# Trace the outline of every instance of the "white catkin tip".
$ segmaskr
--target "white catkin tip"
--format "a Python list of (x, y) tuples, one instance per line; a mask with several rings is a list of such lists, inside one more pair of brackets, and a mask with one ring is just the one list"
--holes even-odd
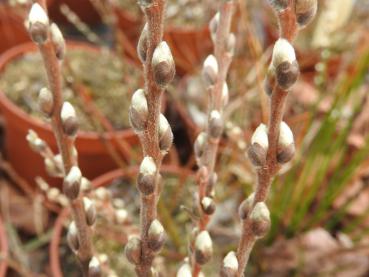
[(59, 44), (63, 44), (65, 43), (63, 35), (58, 26), (54, 23), (52, 23), (50, 27), (50, 30), (53, 42)]
[(214, 110), (212, 112), (211, 110), (210, 117), (211, 119), (215, 120), (221, 118), (221, 114), (218, 112), (220, 111)]
[(206, 208), (207, 206), (208, 208), (210, 204), (211, 205), (213, 201), (212, 200), (210, 197), (203, 197), (203, 199), (201, 201), (202, 206)]
[(86, 211), (91, 208), (94, 204), (93, 204), (92, 200), (88, 199), (90, 198), (84, 197), (83, 198), (83, 203), (85, 211)]
[(76, 113), (74, 108), (70, 102), (65, 101), (63, 104), (61, 111), (61, 117), (62, 121), (66, 121), (68, 118), (72, 117), (76, 117)]
[(170, 64), (173, 60), (173, 57), (169, 46), (168, 45), (165, 41), (162, 41), (155, 49), (153, 54), (152, 63), (154, 66), (162, 62), (170, 62)]
[(154, 159), (152, 157), (146, 156), (142, 161), (140, 167), (140, 173), (144, 175), (151, 175), (155, 174), (155, 173), (157, 169)]
[(128, 212), (124, 209), (119, 209), (115, 211), (115, 213), (116, 221), (120, 224), (124, 223), (127, 220), (128, 216)]
[(232, 270), (238, 270), (238, 260), (234, 251), (232, 251), (228, 253), (223, 260), (223, 266), (226, 268), (230, 268)]
[(227, 83), (225, 82), (223, 86), (222, 93), (222, 102), (223, 106), (227, 105), (229, 101), (229, 91)]
[(68, 232), (70, 232), (70, 234), (75, 235), (77, 234), (77, 229), (76, 225), (74, 221), (72, 221), (69, 226), (68, 228)]
[(90, 267), (98, 267), (100, 266), (100, 262), (99, 261), (96, 257), (92, 257), (92, 258), (89, 264)]
[(159, 136), (160, 136), (166, 132), (169, 127), (170, 129), (170, 126), (166, 118), (163, 114), (160, 114), (159, 119)]
[(253, 209), (251, 213), (250, 217), (255, 220), (270, 220), (270, 213), (268, 208), (264, 202), (258, 202)]
[(28, 20), (31, 25), (36, 23), (40, 23), (44, 25), (48, 25), (49, 23), (49, 19), (45, 11), (38, 3), (34, 3), (31, 8), (28, 18)]
[(285, 122), (281, 122), (280, 127), (279, 144), (283, 146), (288, 146), (293, 143), (294, 143), (294, 137), (292, 132), (290, 128)]
[(192, 271), (190, 265), (188, 263), (184, 263), (179, 269), (176, 276), (179, 277), (192, 277)]
[(68, 173), (65, 179), (66, 181), (67, 182), (72, 183), (76, 182), (80, 182), (82, 177), (82, 174), (78, 166), (73, 166)]
[(268, 141), (268, 133), (267, 126), (264, 124), (260, 124), (254, 132), (252, 137), (251, 140), (251, 144), (257, 143), (258, 144), (265, 149), (267, 149), (269, 144)]
[(146, 98), (145, 93), (143, 89), (137, 89), (132, 96), (131, 103), (133, 108), (142, 113), (147, 114), (148, 110), (148, 107)]
[(277, 40), (274, 46), (273, 51), (272, 60), (272, 64), (276, 69), (281, 63), (286, 62), (292, 63), (292, 62), (296, 61), (296, 58), (295, 51), (292, 45), (285, 39), (282, 38)]
[(203, 66), (204, 69), (208, 67), (211, 68), (216, 75), (218, 74), (218, 63), (214, 55), (213, 56), (212, 54), (208, 56), (205, 60)]
[(150, 224), (150, 226), (148, 232), (149, 235), (158, 236), (164, 233), (164, 229), (161, 223), (156, 219)]
[(208, 249), (212, 249), (212, 241), (210, 236), (208, 232), (209, 231), (202, 231), (202, 232), (198, 234), (196, 238), (195, 245), (196, 249), (200, 250), (201, 251), (207, 251)]

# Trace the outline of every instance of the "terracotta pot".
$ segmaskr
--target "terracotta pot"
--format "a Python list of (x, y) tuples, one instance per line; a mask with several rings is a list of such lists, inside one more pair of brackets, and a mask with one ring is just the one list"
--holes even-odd
[(0, 277), (2, 277), (6, 276), (7, 267), (7, 263), (6, 261), (8, 254), (8, 244), (5, 228), (2, 220), (0, 216), (0, 251), (2, 258), (1, 260), (0, 258)]
[[(69, 218), (70, 214), (70, 208), (66, 208), (61, 211), (55, 223), (53, 233), (49, 247), (49, 264), (50, 262), (52, 276), (57, 277), (62, 277), (63, 275), (61, 268), (60, 259), (59, 247), (61, 242), (61, 237), (63, 233), (63, 229), (65, 225), (65, 221)], [(135, 166), (134, 167), (130, 167), (125, 171), (120, 170), (120, 169), (109, 172), (100, 176), (92, 181), (92, 186), (95, 188), (105, 186), (107, 186), (112, 183), (115, 179), (127, 177), (134, 177), (137, 175), (139, 167)], [(160, 168), (162, 173), (173, 174), (180, 176), (191, 176), (192, 172), (186, 169), (175, 166), (168, 166), (164, 165)]]
[[(39, 119), (30, 116), (6, 97), (5, 93), (0, 93), (0, 108), (5, 119), (6, 128), (5, 131), (5, 148), (7, 157), (17, 172), (32, 184), (36, 176), (41, 176), (52, 182), (52, 184), (59, 184), (60, 180), (55, 178), (51, 179), (47, 176), (44, 166), (43, 159), (36, 153), (31, 150), (25, 138), (29, 129), (35, 130), (41, 138), (45, 140), (55, 152), (57, 149), (56, 142), (50, 125)], [(78, 158), (80, 167), (85, 177), (92, 179), (104, 173), (117, 167), (115, 163), (108, 153), (98, 134), (93, 132), (79, 131), (76, 141), (76, 144), (79, 154)], [(0, 56), (0, 73), (5, 69), (6, 65), (16, 58), (20, 57), (26, 53), (37, 51), (37, 47), (32, 43), (28, 43), (12, 48)], [(138, 143), (137, 137), (130, 128), (115, 133), (119, 140), (123, 140), (130, 145), (134, 145)], [(80, 47), (84, 48), (88, 51), (98, 51), (98, 48), (80, 43), (71, 43), (70, 47)], [(107, 141), (115, 145), (112, 134), (106, 132), (105, 137)]]
[(49, 14), (52, 19), (57, 23), (64, 24), (70, 24), (67, 18), (62, 14), (59, 7), (63, 4), (67, 5), (79, 18), (83, 22), (89, 25), (95, 25), (101, 23), (101, 18), (99, 14), (94, 7), (90, 0), (54, 0), (52, 4), (49, 8)]
[(14, 8), (4, 4), (0, 4), (0, 31), (1, 35), (0, 46), (0, 53), (1, 53), (17, 45), (31, 40), (24, 26), (23, 20), (21, 16), (14, 12)]
[[(179, 27), (167, 26), (164, 32), (164, 40), (170, 45), (176, 64), (178, 75), (182, 76), (188, 73), (193, 73), (203, 61), (210, 52), (212, 48), (212, 43), (208, 27), (207, 25), (198, 28), (194, 27)], [(143, 23), (142, 22), (142, 17), (138, 17), (120, 8), (115, 8), (115, 13), (117, 17), (117, 22), (119, 30), (124, 36), (126, 39), (121, 43), (125, 43), (123, 48), (128, 56), (135, 59), (138, 63), (138, 58), (136, 52), (131, 49), (135, 49), (139, 38)]]

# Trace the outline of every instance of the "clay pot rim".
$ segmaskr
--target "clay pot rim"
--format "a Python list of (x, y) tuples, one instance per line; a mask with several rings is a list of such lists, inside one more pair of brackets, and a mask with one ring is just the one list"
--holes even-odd
[[(0, 109), (5, 108), (9, 110), (14, 116), (21, 120), (27, 122), (31, 126), (35, 126), (47, 132), (53, 132), (50, 124), (46, 123), (40, 119), (29, 115), (9, 99), (1, 89), (0, 91)], [(24, 54), (37, 51), (37, 47), (35, 43), (31, 42), (26, 42), (28, 43), (23, 43), (11, 48), (0, 55), (0, 76), (8, 64), (12, 62), (15, 59), (24, 55)], [(67, 47), (74, 48), (80, 48), (96, 52), (100, 51), (100, 47), (89, 43), (77, 41), (67, 41)], [(130, 137), (132, 136), (132, 132), (131, 128), (127, 128), (122, 130), (115, 130), (113, 134), (109, 131), (104, 132), (104, 136), (108, 139), (113, 139), (114, 134), (121, 138)], [(77, 139), (94, 140), (98, 140), (100, 137), (97, 132), (89, 131), (79, 130), (77, 134)]]
[(1, 252), (3, 256), (3, 260), (0, 263), (0, 276), (5, 276), (7, 269), (7, 264), (6, 259), (8, 255), (8, 243), (4, 226), (1, 216), (0, 218), (0, 246)]
[[(50, 262), (52, 276), (57, 277), (63, 277), (60, 264), (59, 246), (61, 241), (61, 237), (63, 230), (63, 225), (65, 221), (68, 217), (70, 213), (70, 208), (65, 206), (59, 214), (55, 222), (52, 237), (49, 246), (49, 264)], [(118, 178), (135, 175), (138, 174), (139, 166), (132, 166), (123, 171), (121, 169), (117, 169), (106, 173), (92, 180), (92, 186), (95, 188), (105, 186), (115, 179)], [(185, 176), (189, 177), (194, 175), (192, 171), (186, 168), (182, 168), (178, 166), (172, 165), (162, 165), (161, 172), (172, 174), (176, 174), (180, 176)]]

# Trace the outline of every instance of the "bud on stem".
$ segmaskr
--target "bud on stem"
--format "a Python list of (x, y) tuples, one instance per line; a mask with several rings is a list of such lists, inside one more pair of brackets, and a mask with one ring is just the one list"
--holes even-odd
[(135, 132), (140, 132), (144, 130), (145, 129), (148, 116), (148, 106), (146, 97), (145, 92), (143, 89), (138, 89), (133, 95), (131, 101), (131, 105), (129, 111), (129, 117), (130, 123)]
[(254, 166), (259, 167), (261, 166), (265, 163), (266, 159), (267, 152), (269, 145), (267, 130), (267, 126), (264, 124), (260, 124), (256, 130), (255, 131), (251, 139), (251, 145), (248, 150), (248, 156), (250, 160)]
[(164, 88), (172, 81), (175, 75), (175, 66), (173, 57), (170, 48), (166, 42), (162, 41), (156, 48), (154, 51), (152, 61), (154, 79), (157, 85)]
[(252, 193), (252, 194), (240, 204), (239, 211), (239, 215), (241, 220), (245, 220), (248, 216), (251, 210), (252, 210), (255, 194), (256, 193)]
[(223, 120), (221, 115), (219, 111), (215, 110), (213, 110), (212, 112), (211, 110), (209, 121), (209, 131), (210, 137), (214, 138), (212, 139), (217, 139), (221, 136), (223, 129)]
[(258, 202), (254, 207), (250, 215), (250, 221), (251, 225), (250, 227), (255, 237), (260, 238), (264, 237), (268, 232), (270, 228), (271, 221), (270, 220), (270, 213), (267, 207), (264, 202)]
[(277, 157), (278, 162), (283, 164), (288, 162), (293, 158), (295, 151), (295, 147), (293, 134), (291, 130), (288, 125), (284, 122), (281, 122), (280, 127), (280, 133), (278, 142)]
[(125, 247), (125, 254), (129, 262), (135, 265), (139, 264), (141, 259), (141, 241), (138, 237), (134, 236), (130, 238), (129, 239)]
[(173, 142), (173, 135), (172, 130), (166, 118), (163, 114), (160, 114), (159, 119), (159, 146), (160, 150), (166, 153), (167, 152), (168, 152)]
[(157, 168), (154, 160), (152, 157), (146, 156), (141, 163), (137, 182), (137, 185), (140, 192), (146, 195), (149, 195), (153, 193), (155, 189)]
[(228, 253), (223, 260), (223, 262), (220, 274), (221, 277), (236, 277), (237, 275), (238, 269), (239, 263), (238, 265), (238, 260), (236, 256), (235, 252), (232, 251)]
[(34, 3), (31, 8), (30, 12), (28, 16), (29, 25), (29, 29), (28, 30), (32, 40), (36, 43), (41, 44), (42, 44), (46, 41), (48, 37), (49, 27), (49, 19), (45, 11), (38, 3)]
[(158, 252), (162, 247), (165, 241), (165, 234), (164, 229), (161, 223), (156, 219), (151, 223), (151, 224), (148, 231), (148, 242), (149, 248), (155, 252)]
[(88, 276), (91, 277), (100, 277), (102, 276), (102, 272), (101, 267), (99, 260), (96, 257), (92, 257), (89, 264), (89, 269)]
[(75, 136), (77, 132), (79, 127), (79, 123), (76, 114), (74, 107), (68, 102), (66, 102), (68, 101), (64, 102), (61, 110), (61, 114), (62, 126), (64, 131), (67, 136), (73, 137)]
[(204, 213), (208, 215), (210, 215), (214, 213), (216, 208), (215, 204), (213, 199), (209, 197), (203, 197), (203, 199), (201, 201), (201, 207)]
[(78, 233), (75, 222), (73, 220), (68, 227), (67, 240), (68, 244), (72, 251), (77, 252), (79, 248), (79, 244)]
[(202, 73), (205, 83), (207, 87), (212, 86), (216, 83), (217, 79), (218, 71), (218, 63), (214, 55), (209, 55), (204, 62), (203, 66), (203, 70)]
[(318, 3), (317, 5), (317, 0), (296, 0), (296, 9), (297, 21), (300, 26), (300, 27), (304, 27), (310, 23), (314, 18), (316, 14)]
[(82, 174), (80, 170), (77, 166), (73, 166), (68, 173), (65, 178), (63, 184), (63, 190), (65, 195), (71, 200), (73, 200), (77, 198), (79, 194), (80, 190), (80, 185), (82, 177)]
[(83, 203), (86, 217), (86, 221), (89, 226), (91, 226), (95, 223), (96, 219), (96, 208), (94, 204), (89, 198), (85, 197), (83, 197)]
[(51, 116), (51, 115), (53, 111), (54, 102), (53, 100), (53, 96), (51, 92), (48, 88), (42, 88), (39, 93), (38, 98), (38, 102), (39, 108), (43, 114), (44, 113), (47, 116)]
[(58, 26), (54, 23), (52, 23), (50, 27), (51, 37), (51, 39), (55, 49), (56, 56), (59, 60), (63, 60), (65, 53), (66, 46), (64, 38)]
[(211, 259), (213, 252), (212, 241), (208, 232), (206, 231), (201, 231), (197, 236), (195, 242), (195, 258), (197, 263), (201, 265), (205, 264), (206, 263)]
[(142, 63), (144, 63), (146, 62), (148, 43), (148, 24), (146, 23), (142, 31), (138, 42), (137, 49), (137, 53), (139, 58)]

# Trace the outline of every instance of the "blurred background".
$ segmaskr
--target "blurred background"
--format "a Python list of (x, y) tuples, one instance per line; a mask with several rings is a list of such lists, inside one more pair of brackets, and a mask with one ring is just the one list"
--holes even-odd
[[(294, 159), (283, 167), (274, 181), (268, 202), (272, 220), (272, 229), (268, 236), (256, 244), (247, 271), (247, 276), (369, 276), (369, 24), (369, 0), (319, 0), (318, 14), (312, 24), (300, 31), (295, 44), (301, 75), (289, 96), (284, 119), (294, 132), (297, 152)], [(76, 107), (82, 130), (76, 141), (84, 182), (98, 208), (98, 220), (95, 228), (94, 243), (98, 257), (104, 264), (104, 276), (133, 276), (133, 270), (122, 254), (128, 236), (138, 232), (139, 197), (135, 187), (137, 165), (141, 160), (140, 145), (128, 122), (129, 99), (134, 91), (143, 85), (142, 69), (136, 53), (136, 45), (145, 19), (134, 0), (47, 0), (49, 17), (59, 25), (67, 41), (67, 59), (63, 66), (64, 97)], [(0, 174), (0, 276), (79, 276), (78, 266), (67, 245), (64, 228), (69, 221), (66, 198), (60, 191), (61, 180), (51, 176), (57, 170), (30, 148), (25, 137), (30, 129), (35, 130), (56, 152), (56, 145), (49, 125), (37, 110), (37, 94), (46, 83), (42, 61), (25, 28), (31, 0), (1, 0), (0, 5), (0, 141), (1, 148)], [(207, 95), (201, 77), (202, 62), (213, 50), (207, 23), (217, 10), (220, 1), (202, 0), (168, 0), (164, 38), (172, 48), (178, 73), (164, 97), (162, 108), (174, 132), (174, 144), (163, 165), (163, 191), (159, 205), (159, 217), (168, 233), (166, 247), (154, 263), (163, 276), (173, 276), (187, 254), (188, 238), (193, 227), (196, 162), (193, 153), (193, 142), (206, 123)], [(267, 123), (269, 100), (263, 90), (263, 81), (270, 59), (273, 44), (278, 37), (278, 26), (273, 11), (266, 0), (238, 0), (232, 27), (237, 39), (237, 46), (228, 77), (230, 100), (226, 110), (226, 125), (216, 166), (219, 178), (216, 188), (217, 209), (209, 226), (215, 247), (214, 259), (204, 268), (205, 276), (217, 276), (221, 260), (228, 251), (236, 249), (241, 230), (237, 210), (240, 202), (252, 192), (255, 184), (255, 174), (245, 154), (253, 131), (262, 122)]]

